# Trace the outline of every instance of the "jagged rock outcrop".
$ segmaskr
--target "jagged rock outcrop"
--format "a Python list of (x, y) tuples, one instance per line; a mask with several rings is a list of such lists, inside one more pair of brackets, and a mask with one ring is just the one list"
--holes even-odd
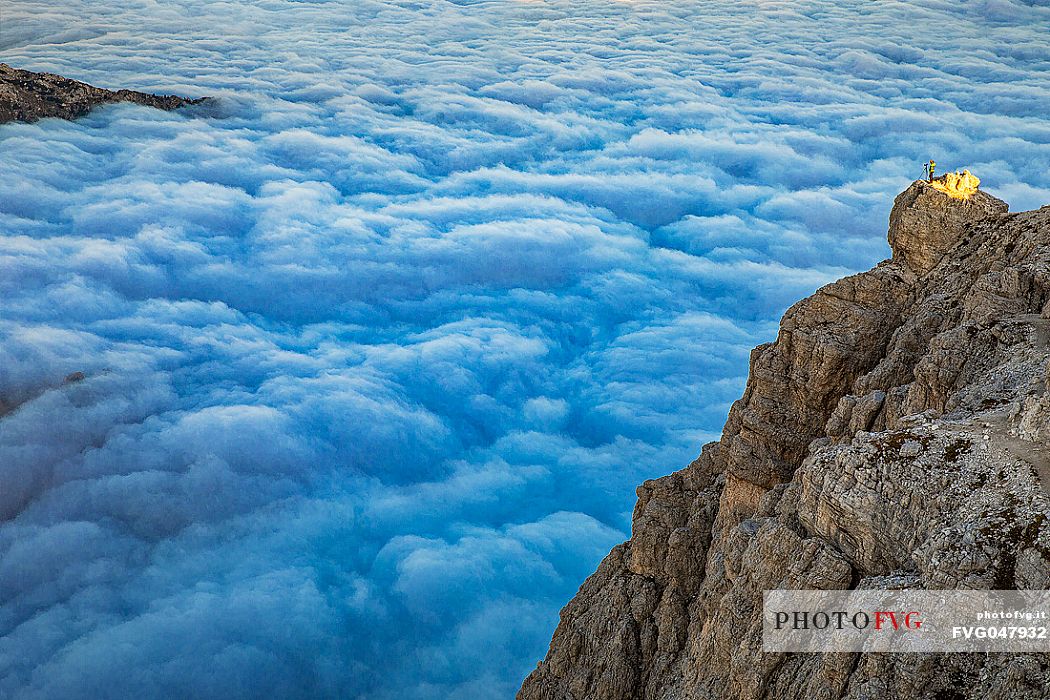
[(699, 458), (683, 470), (639, 486), (631, 539), (613, 550), (565, 609), (546, 658), (522, 685), (519, 700), (611, 700), (847, 698), (927, 699), (1050, 698), (1050, 660), (1043, 655), (766, 654), (761, 652), (761, 592), (776, 588), (1045, 588), (1050, 586), (1050, 365), (1050, 208), (1009, 215), (1006, 204), (980, 191), (968, 200), (953, 199), (921, 182), (913, 183), (895, 202), (888, 231), (894, 257), (864, 273), (835, 282), (787, 310), (776, 341), (754, 350), (745, 395), (732, 406), (721, 441), (705, 446)]
[(896, 198), (891, 212), (888, 236), (895, 260), (900, 260), (918, 274), (924, 274), (933, 268), (947, 251), (953, 247), (968, 224), (979, 219), (1008, 211), (1008, 204), (982, 191), (978, 191), (966, 200), (954, 199), (937, 190), (929, 182), (919, 180), (915, 182)]
[(105, 103), (130, 102), (160, 109), (172, 110), (183, 106), (202, 103), (206, 98), (190, 99), (172, 95), (156, 95), (128, 90), (111, 91), (49, 73), (37, 73), (13, 68), (0, 62), (0, 123), (13, 121), (30, 122), (49, 117), (72, 119), (82, 116), (95, 107)]

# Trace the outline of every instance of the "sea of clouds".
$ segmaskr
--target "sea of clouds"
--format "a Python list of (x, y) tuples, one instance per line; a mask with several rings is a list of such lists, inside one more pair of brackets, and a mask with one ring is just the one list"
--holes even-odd
[(779, 2), (455, 1), (5, 0), (0, 20), (0, 61), (99, 84), (217, 98), (210, 104), (170, 114), (128, 105), (101, 108), (80, 121), (0, 126), (0, 402), (0, 642), (0, 696), (7, 698), (508, 698), (545, 650), (560, 609), (611, 546), (627, 537), (636, 484), (681, 467), (718, 434), (730, 403), (741, 394), (750, 347), (771, 339), (782, 310), (823, 283), (886, 258), (885, 229), (890, 202), (933, 156), (943, 168), (969, 167), (1016, 210), (1050, 203), (1050, 11), (1034, 2)]

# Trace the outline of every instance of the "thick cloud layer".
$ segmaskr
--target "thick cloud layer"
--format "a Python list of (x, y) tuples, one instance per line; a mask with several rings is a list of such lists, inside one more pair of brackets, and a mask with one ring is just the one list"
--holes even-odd
[(196, 697), (507, 698), (545, 649), (559, 610), (612, 544), (627, 536), (635, 484), (684, 465), (718, 430), (743, 385), (749, 347), (771, 338), (782, 309), (826, 281), (886, 257), (885, 222), (891, 200), (933, 156), (944, 168), (969, 167), (1017, 210), (1050, 203), (1049, 10), (1016, 0), (967, 3), (754, 2), (292, 2), (17, 0), (4, 5), (0, 60), (109, 86), (219, 97), (208, 107), (171, 114), (130, 106), (106, 107), (79, 121), (0, 126), (0, 453), (0, 696), (16, 698)]

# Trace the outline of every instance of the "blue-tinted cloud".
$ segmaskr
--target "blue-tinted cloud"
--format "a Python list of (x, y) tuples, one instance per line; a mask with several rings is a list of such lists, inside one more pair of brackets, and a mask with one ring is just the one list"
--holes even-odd
[(771, 338), (781, 310), (825, 282), (884, 258), (886, 217), (892, 199), (932, 156), (946, 169), (969, 167), (1018, 210), (1050, 202), (1048, 9), (1016, 0), (902, 3), (387, 2), (17, 2), (5, 4), (0, 60), (110, 86), (218, 97), (212, 104), (169, 114), (125, 105), (101, 108), (80, 121), (0, 126), (0, 598), (0, 696), (19, 698), (221, 697), (506, 698), (543, 653), (560, 609), (610, 546), (626, 537), (636, 483), (684, 465), (717, 432), (742, 385), (750, 346)]

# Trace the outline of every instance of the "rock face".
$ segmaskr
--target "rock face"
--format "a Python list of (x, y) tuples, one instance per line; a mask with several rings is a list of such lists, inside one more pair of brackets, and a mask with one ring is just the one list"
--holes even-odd
[(777, 588), (1050, 588), (1050, 365), (1050, 208), (1008, 215), (1006, 204), (980, 191), (967, 201), (951, 199), (920, 181), (912, 184), (895, 202), (888, 232), (894, 257), (867, 272), (837, 281), (787, 310), (776, 341), (754, 350), (745, 394), (732, 408), (720, 442), (708, 444), (686, 469), (639, 486), (631, 539), (613, 550), (563, 611), (548, 654), (519, 690), (518, 700), (604, 700), (870, 698), (986, 699), (1050, 698), (1050, 659), (1043, 655), (762, 654), (761, 649), (761, 592)]
[(897, 197), (891, 212), (888, 238), (894, 253), (894, 259), (899, 260), (918, 273), (923, 274), (931, 270), (956, 243), (968, 223), (995, 214), (1007, 212), (1008, 207), (1006, 203), (982, 191), (978, 191), (966, 201), (947, 197), (928, 182), (919, 180), (915, 182)]
[(169, 95), (161, 96), (126, 90), (110, 91), (48, 73), (37, 73), (15, 69), (0, 62), (0, 123), (13, 121), (30, 122), (49, 117), (72, 119), (82, 116), (98, 105), (119, 102), (131, 102), (160, 109), (170, 110), (187, 105), (200, 103), (207, 98), (191, 99)]

